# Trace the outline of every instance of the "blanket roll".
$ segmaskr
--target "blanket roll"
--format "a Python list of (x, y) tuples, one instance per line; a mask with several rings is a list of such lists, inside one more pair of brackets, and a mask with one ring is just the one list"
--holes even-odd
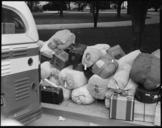
[(58, 75), (60, 71), (53, 66), (49, 61), (44, 61), (46, 62), (41, 63), (41, 79), (50, 78), (48, 77), (53, 76), (57, 78), (58, 78)]
[(55, 48), (63, 49), (63, 50), (70, 46), (70, 45), (75, 43), (75, 37), (76, 39), (75, 35), (69, 30), (65, 29), (63, 30), (58, 31), (47, 41), (49, 42), (48, 45), (52, 50), (57, 49)]
[(97, 45), (87, 46), (87, 47), (84, 52), (82, 58), (82, 64), (84, 65), (85, 69), (88, 67), (92, 66), (96, 61), (107, 53), (106, 50), (110, 48), (111, 47), (107, 44), (95, 44)]
[(71, 97), (74, 102), (78, 104), (89, 104), (93, 103), (95, 99), (91, 96), (87, 88), (87, 85), (84, 85), (84, 86), (77, 88), (73, 90), (72, 91)]
[(59, 75), (59, 80), (62, 85), (65, 85), (65, 88), (72, 89), (74, 89), (82, 86), (86, 84), (87, 84), (87, 79), (82, 71), (79, 71), (68, 68), (66, 68), (62, 70), (61, 71)]

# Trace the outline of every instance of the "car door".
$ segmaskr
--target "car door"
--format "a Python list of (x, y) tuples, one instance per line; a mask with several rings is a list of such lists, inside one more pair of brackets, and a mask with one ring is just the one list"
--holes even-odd
[[(38, 34), (36, 30), (36, 26), (33, 21), (32, 17), (25, 14), (27, 11), (29, 15), (30, 13), (27, 9), (25, 13), (21, 13), (21, 11), (15, 8), (12, 3), (2, 4), (2, 8), (1, 35), (2, 38), (1, 43), (1, 99), (1, 110), (4, 115), (22, 120), (27, 121), (29, 116), (41, 109), (40, 98), (39, 75), (39, 67), (40, 63), (39, 56), (39, 50), (37, 44), (38, 38)], [(24, 6), (24, 12), (26, 8), (25, 4), (19, 3), (15, 7), (19, 6)], [(32, 30), (31, 26), (34, 26)], [(29, 19), (25, 18), (28, 17)]]

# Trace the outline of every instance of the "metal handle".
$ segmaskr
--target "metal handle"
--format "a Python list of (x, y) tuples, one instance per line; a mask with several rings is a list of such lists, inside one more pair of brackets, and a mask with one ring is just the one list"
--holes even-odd
[(4, 104), (4, 93), (1, 93), (1, 106), (5, 105)]

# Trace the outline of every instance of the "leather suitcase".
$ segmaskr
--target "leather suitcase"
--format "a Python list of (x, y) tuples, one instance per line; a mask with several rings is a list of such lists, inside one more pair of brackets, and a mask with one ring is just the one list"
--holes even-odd
[(144, 87), (139, 85), (136, 90), (135, 97), (135, 99), (141, 102), (146, 103), (155, 103), (161, 100), (161, 89), (162, 91), (161, 86), (157, 88), (152, 90), (148, 90), (144, 88)]
[(62, 103), (64, 98), (63, 97), (63, 92), (62, 88), (49, 86), (41, 86), (41, 101), (45, 103), (58, 104)]
[(119, 46), (121, 45), (116, 45), (107, 50), (108, 53), (112, 55), (115, 59), (119, 59), (125, 55), (125, 53), (121, 47)]
[(57, 50), (53, 56), (50, 62), (52, 62), (50, 63), (54, 65), (53, 66), (60, 70), (64, 68), (69, 65), (69, 54), (63, 50)]
[(71, 64), (75, 67), (74, 68), (80, 63), (81, 63), (82, 58), (84, 51), (85, 50), (87, 46), (83, 44), (74, 44), (76, 45), (71, 45), (70, 47), (65, 50), (69, 55), (69, 64)]

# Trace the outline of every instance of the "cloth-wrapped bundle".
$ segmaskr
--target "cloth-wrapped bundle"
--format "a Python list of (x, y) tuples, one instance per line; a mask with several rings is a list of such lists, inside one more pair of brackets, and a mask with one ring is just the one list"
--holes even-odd
[(134, 97), (136, 90), (138, 86), (138, 84), (137, 84), (131, 79), (130, 78), (126, 87), (124, 89), (125, 94), (123, 95), (132, 96)]
[(151, 53), (154, 55), (159, 58), (160, 58), (160, 49), (158, 49), (153, 52)]
[(44, 46), (41, 46), (40, 50), (41, 54), (42, 54), (49, 57), (49, 58), (53, 58), (52, 57), (55, 52), (54, 50), (53, 52), (53, 50), (49, 48), (48, 43), (46, 40), (43, 45)]
[(107, 50), (111, 47), (110, 46), (109, 44), (97, 44), (95, 45), (90, 46), (88, 47), (99, 49), (97, 50), (101, 50), (101, 51), (104, 55), (107, 54)]
[(49, 61), (46, 61), (42, 63), (41, 64), (40, 68), (41, 66), (41, 79), (50, 78), (48, 77), (55, 76), (57, 79), (58, 77), (58, 75), (60, 71), (57, 69), (52, 65), (51, 65)]
[(105, 95), (108, 89), (107, 85), (108, 83), (108, 79), (104, 79), (99, 76), (95, 74), (89, 79), (88, 83), (87, 88), (91, 95), (96, 99), (103, 100), (105, 97)]
[(48, 41), (48, 47), (52, 49), (53, 50), (57, 49), (55, 48), (61, 49), (65, 49), (70, 46), (70, 45), (75, 43), (75, 37), (76, 39), (75, 35), (69, 30), (65, 29), (63, 30), (57, 31)]
[(133, 51), (119, 59), (118, 62), (119, 65), (117, 70), (115, 74), (114, 74), (112, 78), (108, 83), (108, 88), (118, 89), (122, 89), (123, 90), (127, 85), (129, 78), (130, 73), (132, 66), (133, 63), (136, 57), (141, 53), (140, 50), (137, 50)]
[(122, 67), (120, 66), (119, 68), (113, 76), (109, 81), (107, 87), (109, 88), (116, 89), (120, 89), (124, 90), (124, 89), (127, 85), (129, 79), (129, 75), (131, 68), (132, 67), (128, 64), (124, 64), (126, 65), (122, 65)]
[(130, 76), (132, 79), (132, 80), (141, 85), (146, 89), (151, 90), (156, 88), (160, 86), (160, 59), (151, 54), (145, 53), (143, 53), (139, 55), (135, 60), (133, 64), (132, 69), (130, 75)]
[(118, 67), (118, 63), (117, 62), (110, 54), (106, 54), (106, 55), (97, 61), (92, 67), (92, 71), (93, 73), (98, 75), (104, 79), (105, 79), (113, 75), (116, 71)]
[(87, 85), (84, 85), (84, 86), (77, 88), (73, 90), (72, 91), (71, 97), (74, 102), (78, 104), (89, 104), (93, 103), (95, 99), (92, 97), (87, 89)]
[(59, 75), (59, 80), (62, 86), (63, 84), (65, 87), (66, 88), (70, 89), (74, 89), (82, 86), (86, 84), (87, 84), (87, 79), (82, 71), (79, 71), (68, 68), (63, 68), (65, 69), (62, 69)]
[(86, 48), (82, 57), (82, 64), (84, 65), (85, 69), (88, 67), (92, 66), (94, 63), (107, 53), (106, 50), (110, 48), (111, 47), (107, 44), (98, 44), (91, 46), (87, 46), (87, 48)]
[(44, 42), (43, 46), (42, 47), (42, 42), (39, 43), (38, 45), (39, 45), (41, 49), (40, 50), (41, 53), (51, 58), (52, 58), (53, 54), (55, 54), (55, 52), (57, 49), (61, 49), (63, 50), (70, 46), (70, 45), (75, 43), (75, 38), (76, 38), (74, 34), (70, 32), (72, 31), (68, 30), (64, 29), (66, 30), (61, 30), (56, 32), (50, 39)]
[(132, 65), (134, 62), (134, 61), (136, 58), (141, 52), (140, 50), (135, 50), (122, 57), (118, 60), (119, 66), (122, 65), (129, 64), (131, 67)]

